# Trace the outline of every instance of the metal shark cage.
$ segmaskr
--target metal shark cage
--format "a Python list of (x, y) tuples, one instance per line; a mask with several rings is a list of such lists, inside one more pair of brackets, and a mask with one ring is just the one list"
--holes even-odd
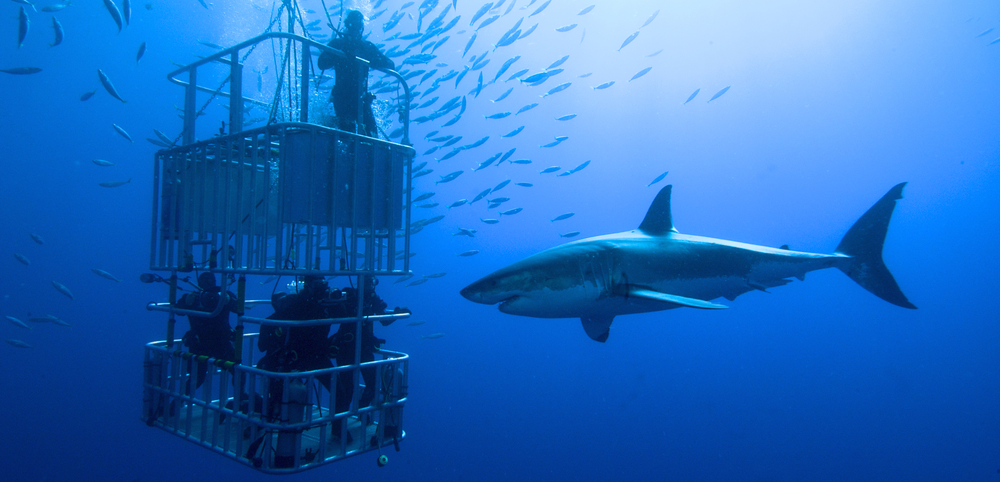
[[(268, 32), (171, 72), (167, 79), (184, 87), (182, 143), (157, 152), (155, 160), (150, 270), (170, 272), (168, 278), (146, 275), (169, 286), (169, 302), (147, 304), (148, 309), (168, 313), (167, 339), (145, 345), (142, 419), (148, 424), (266, 473), (294, 473), (388, 446), (399, 448), (409, 372), (408, 355), (380, 348), (374, 361), (361, 363), (361, 323), (388, 322), (407, 317), (407, 313), (364, 316), (364, 289), (360, 289), (371, 277), (409, 274), (410, 165), (415, 153), (408, 140), (408, 87), (398, 72), (382, 71), (398, 81), (406, 96), (398, 110), (404, 135), (399, 144), (309, 122), (310, 76), (313, 49), (344, 57), (344, 53), (292, 33)], [(246, 300), (245, 289), (247, 276), (306, 275), (357, 277), (357, 314), (350, 318), (301, 321), (272, 320), (245, 315), (244, 309), (270, 302)], [(244, 323), (292, 326), (355, 323), (355, 363), (323, 370), (283, 373), (254, 368), (262, 355), (256, 348), (258, 333), (244, 333)], [(235, 283), (237, 288), (236, 363), (193, 354), (173, 335), (176, 315), (214, 316), (222, 312), (224, 295), (213, 313), (177, 308), (179, 274), (202, 269), (222, 275), (222, 294)], [(244, 130), (244, 104), (258, 102), (243, 94), (244, 58), (265, 41), (280, 48), (287, 87), (280, 78), (267, 125)], [(229, 98), (229, 132), (196, 141), (195, 122), (205, 109), (195, 111), (199, 92)], [(354, 387), (350, 410), (336, 414), (336, 390), (324, 391), (318, 380), (343, 373), (352, 374)], [(197, 78), (207, 67), (228, 66), (228, 91), (198, 86)], [(362, 369), (375, 371), (375, 395), (369, 406), (359, 407)], [(283, 103), (290, 113), (280, 120), (275, 105)], [(194, 385), (201, 369), (208, 371), (200, 388)]]

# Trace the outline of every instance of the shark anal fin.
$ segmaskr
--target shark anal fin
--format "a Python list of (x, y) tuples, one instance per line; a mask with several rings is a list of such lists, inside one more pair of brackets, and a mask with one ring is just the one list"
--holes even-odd
[(610, 327), (614, 318), (613, 316), (609, 317), (587, 317), (581, 318), (582, 324), (585, 331), (590, 338), (596, 341), (603, 343), (608, 339)]
[(746, 280), (746, 282), (749, 287), (766, 293), (771, 293), (766, 289), (775, 287), (784, 286), (792, 281), (785, 279), (780, 279), (768, 280)]
[(639, 288), (630, 288), (628, 292), (629, 296), (650, 300), (674, 304), (687, 307), (702, 309), (725, 309), (729, 307), (703, 300), (664, 293), (652, 290)]

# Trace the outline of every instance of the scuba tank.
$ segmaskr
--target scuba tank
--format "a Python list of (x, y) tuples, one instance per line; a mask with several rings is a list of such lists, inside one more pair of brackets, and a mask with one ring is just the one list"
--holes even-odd
[[(301, 423), (305, 417), (305, 409), (308, 404), (308, 390), (305, 384), (299, 380), (293, 380), (288, 383), (288, 402), (282, 404), (282, 422), (292, 424)], [(295, 466), (296, 450), (296, 445), (301, 436), (301, 430), (293, 430), (291, 431), (279, 431), (276, 446), (274, 464), (276, 468), (290, 468)]]

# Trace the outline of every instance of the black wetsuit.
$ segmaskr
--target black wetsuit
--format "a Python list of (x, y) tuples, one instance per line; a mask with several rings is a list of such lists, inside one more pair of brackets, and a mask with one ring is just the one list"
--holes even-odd
[[(357, 323), (342, 323), (331, 339), (336, 355), (337, 366), (352, 365), (355, 361), (355, 335), (357, 328)], [(348, 371), (339, 373), (337, 381), (337, 392), (335, 412), (339, 413), (348, 410), (353, 396), (354, 381), (352, 372)], [(374, 350), (386, 341), (375, 337), (372, 322), (363, 322), (361, 336), (361, 363), (369, 362), (374, 360)], [(367, 407), (375, 396), (375, 368), (366, 368), (361, 370), (362, 377), (365, 383), (365, 389), (359, 401), (359, 407)], [(366, 295), (364, 315), (384, 314), (387, 304), (371, 290)], [(345, 292), (345, 298), (349, 300), (347, 307), (352, 314), (356, 314), (356, 296), (353, 289), (347, 288)]]
[[(186, 332), (183, 338), (184, 345), (188, 347), (192, 353), (218, 359), (236, 362), (233, 340), (233, 331), (229, 323), (229, 315), (235, 308), (236, 296), (227, 291), (225, 305), (218, 315), (214, 317), (189, 316), (190, 330)], [(219, 292), (202, 291), (201, 293), (191, 293), (181, 298), (176, 304), (178, 308), (201, 311), (212, 313), (219, 302)], [(207, 363), (200, 360), (197, 364), (197, 379), (196, 388), (201, 386), (207, 373)]]
[[(329, 325), (304, 326), (287, 328), (278, 326), (265, 325), (261, 327), (258, 348), (267, 354), (259, 360), (258, 368), (276, 372), (309, 371), (330, 368), (334, 366), (330, 360)], [(344, 309), (341, 303), (330, 303), (313, 297), (310, 293), (303, 292), (282, 297), (273, 302), (275, 313), (267, 318), (282, 320), (308, 320), (345, 317), (350, 316)], [(330, 376), (317, 378), (327, 389), (331, 389)], [(288, 330), (286, 343), (286, 329)]]
[[(369, 67), (352, 59), (357, 56), (366, 60), (374, 67), (386, 69), (395, 69), (394, 62), (383, 54), (373, 43), (362, 38), (353, 38), (344, 36), (335, 38), (329, 42), (328, 46), (344, 52), (351, 60), (327, 53), (322, 53), (318, 60), (318, 67), (323, 70), (335, 68), (336, 82), (331, 93), (331, 97), (338, 121), (338, 128), (345, 131), (356, 132), (372, 137), (379, 137), (371, 105), (373, 96), (368, 94), (367, 87)], [(363, 97), (365, 101), (363, 108), (363, 129), (355, 130), (354, 125), (358, 119), (358, 103)]]

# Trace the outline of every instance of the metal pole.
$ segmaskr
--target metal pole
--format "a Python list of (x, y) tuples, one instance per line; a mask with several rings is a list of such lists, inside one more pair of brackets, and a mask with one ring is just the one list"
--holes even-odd
[(183, 132), (182, 144), (189, 145), (193, 143), (195, 139), (195, 125), (196, 115), (195, 106), (197, 87), (197, 82), (196, 67), (192, 67), (189, 72), (189, 80), (185, 90)]

